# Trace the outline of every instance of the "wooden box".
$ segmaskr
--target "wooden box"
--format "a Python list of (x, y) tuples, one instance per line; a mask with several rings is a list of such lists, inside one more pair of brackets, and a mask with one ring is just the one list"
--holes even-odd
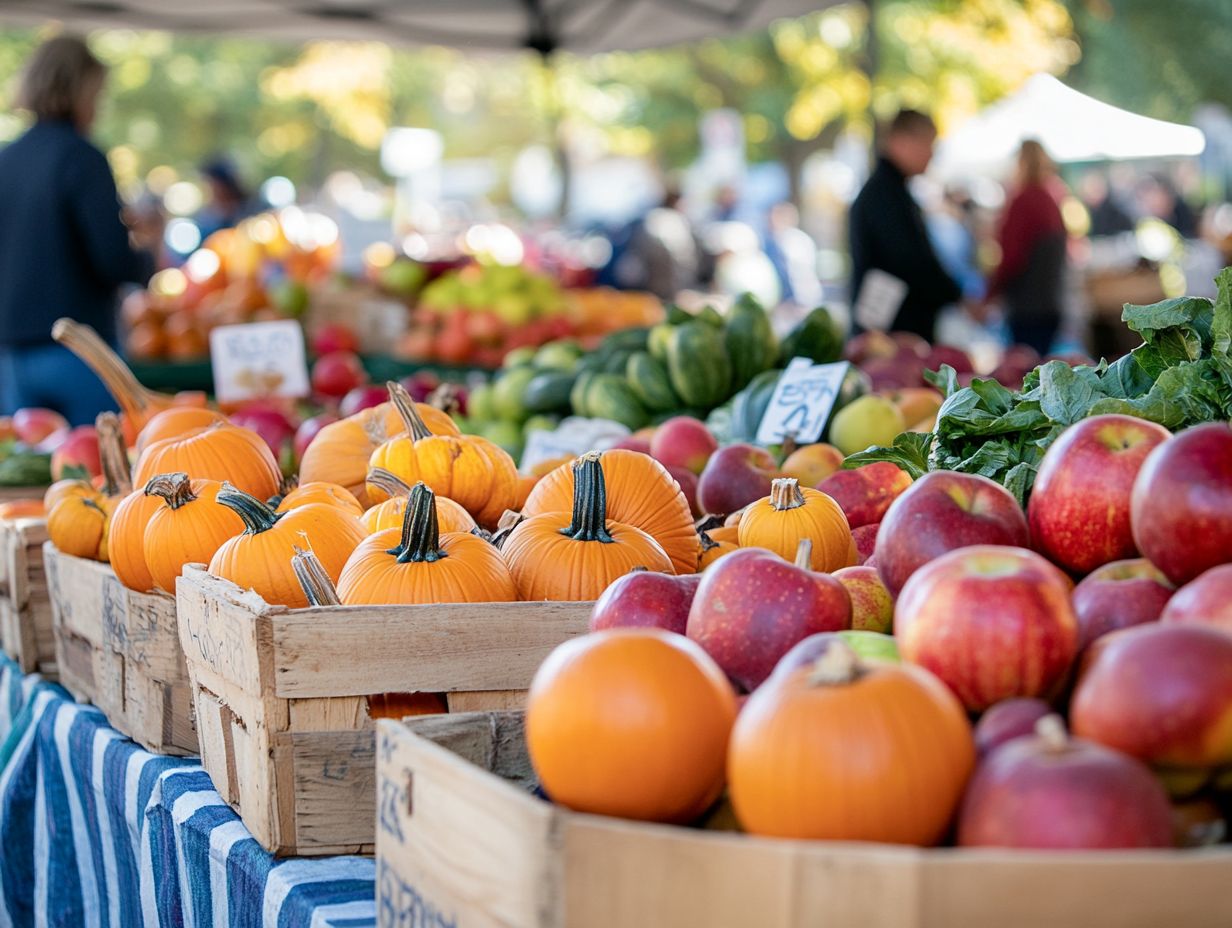
[(1120, 928), (1226, 928), (1232, 924), (1232, 847), (1193, 851), (1043, 852), (911, 848), (872, 844), (774, 840), (731, 833), (640, 823), (570, 812), (533, 795), (534, 777), (526, 756), (521, 713), (495, 712), (379, 723), (377, 905), (381, 928), (409, 925), (448, 925), (460, 928), (762, 928)]
[(197, 737), (193, 722), (191, 688), (178, 634), (175, 599), (166, 593), (138, 593), (123, 587), (108, 564), (65, 555), (48, 542), (43, 550), (51, 599), (57, 663), (61, 683), (78, 699), (98, 705), (113, 726), (152, 752), (187, 756), (197, 753)]
[(416, 606), (339, 606), (293, 609), (268, 604), (255, 594), (190, 565), (177, 581), (177, 608), (181, 639), (191, 675), (203, 764), (220, 794), (238, 811), (248, 829), (265, 848), (279, 855), (317, 855), (373, 852), (375, 824), (375, 737), (368, 697), (384, 694), (443, 693), (450, 711), (520, 707), (535, 670), (559, 643), (586, 631), (592, 603), (449, 604)]
[(44, 567), (42, 548), (47, 539), (46, 520), (40, 517), (0, 521), (0, 640), (6, 653), (27, 673), (37, 672), (52, 680), (57, 679), (57, 672), (50, 598)]
[(0, 503), (24, 500), (42, 500), (48, 488), (44, 486), (0, 486)]

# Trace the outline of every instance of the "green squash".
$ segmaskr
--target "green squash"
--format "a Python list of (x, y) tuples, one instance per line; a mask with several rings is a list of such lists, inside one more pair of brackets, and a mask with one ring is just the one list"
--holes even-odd
[(521, 404), (529, 414), (537, 414), (564, 411), (569, 410), (571, 390), (578, 375), (571, 372), (556, 370), (540, 370), (526, 385)]
[(624, 376), (615, 374), (599, 373), (583, 376), (588, 378), (583, 386), (582, 397), (584, 412), (574, 407), (575, 412), (591, 417), (609, 419), (620, 423), (635, 431), (649, 423), (649, 415), (630, 387)]
[(667, 345), (667, 367), (672, 387), (686, 405), (709, 410), (722, 403), (731, 393), (732, 372), (722, 330), (703, 322), (690, 322), (675, 328)]
[(732, 364), (732, 388), (737, 389), (743, 388), (758, 374), (773, 367), (778, 357), (779, 346), (766, 311), (749, 293), (736, 300), (727, 317), (724, 330), (726, 348)]
[(779, 352), (779, 364), (784, 367), (795, 357), (807, 358), (816, 363), (830, 363), (841, 359), (843, 348), (843, 334), (838, 328), (830, 314), (823, 306), (812, 311), (793, 328), (782, 342)]
[(636, 352), (628, 358), (625, 374), (631, 389), (645, 407), (652, 412), (673, 411), (679, 409), (681, 402), (672, 387), (666, 366), (646, 352)]

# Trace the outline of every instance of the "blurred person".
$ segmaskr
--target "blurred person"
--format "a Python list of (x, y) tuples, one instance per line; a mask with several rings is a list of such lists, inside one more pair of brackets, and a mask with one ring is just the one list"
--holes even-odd
[(1139, 181), (1137, 190), (1139, 202), (1145, 214), (1161, 220), (1171, 226), (1182, 238), (1191, 239), (1198, 235), (1198, 214), (1180, 194), (1170, 179), (1162, 173), (1155, 173), (1146, 176)]
[(646, 290), (665, 300), (674, 300), (680, 290), (697, 286), (704, 273), (705, 258), (690, 220), (680, 207), (681, 197), (676, 190), (668, 190), (660, 204), (635, 221), (619, 254), (614, 253), (611, 277), (621, 289)]
[(1000, 261), (989, 282), (987, 301), (1000, 298), (1005, 306), (1007, 323), (1015, 342), (1031, 346), (1043, 356), (1050, 351), (1062, 319), (1063, 295), (1066, 261), (1067, 235), (1055, 191), (1058, 181), (1054, 165), (1038, 141), (1028, 140), (1022, 143), (1018, 156), (1013, 191), (1002, 218), (998, 239), (1001, 251)]
[(203, 240), (219, 230), (234, 227), (241, 221), (257, 211), (250, 194), (240, 179), (236, 166), (227, 158), (219, 157), (206, 162), (200, 170), (206, 181), (209, 194), (205, 204), (194, 217)]
[(1090, 223), (1089, 236), (1094, 237), (1110, 236), (1133, 231), (1135, 226), (1134, 220), (1120, 204), (1116, 195), (1103, 175), (1096, 171), (1091, 171), (1083, 176), (1079, 184), (1079, 196), (1088, 212)]
[(710, 221), (717, 222), (727, 222), (735, 219), (740, 203), (740, 193), (735, 187), (729, 184), (723, 184), (716, 192)]
[(949, 186), (943, 190), (934, 207), (926, 212), (926, 225), (931, 241), (942, 265), (950, 276), (959, 283), (964, 299), (976, 301), (983, 299), (986, 288), (984, 277), (979, 267), (974, 215), (976, 203), (967, 191), (957, 186)]
[(79, 37), (62, 35), (44, 42), (30, 57), (21, 80), (16, 103), (36, 117), (32, 128), (0, 152), (0, 400), (6, 413), (25, 406), (47, 406), (64, 414), (73, 425), (92, 423), (98, 412), (116, 407), (100, 380), (73, 355), (50, 338), (54, 320), (66, 315), (93, 327), (106, 342), (115, 345), (117, 288), (126, 283), (145, 284), (153, 272), (159, 230), (142, 221), (126, 227), (117, 190), (105, 155), (88, 140), (106, 75), (105, 68)]
[[(931, 117), (906, 108), (898, 113), (888, 127), (875, 169), (850, 208), (848, 232), (852, 271), (850, 290), (856, 324), (865, 329), (869, 323), (881, 328), (911, 331), (931, 340), (939, 310), (962, 297), (960, 286), (943, 267), (929, 239), (919, 205), (908, 190), (908, 179), (925, 172), (932, 158), (937, 132)], [(890, 295), (877, 299), (878, 307), (871, 306), (872, 297), (863, 291), (871, 272), (878, 272), (879, 290)]]
[(771, 207), (768, 217), (768, 228), (764, 244), (764, 252), (773, 265), (779, 279), (782, 298), (802, 306), (813, 307), (821, 303), (822, 289), (817, 269), (817, 246), (813, 239), (800, 228), (798, 210), (791, 202), (783, 201)]

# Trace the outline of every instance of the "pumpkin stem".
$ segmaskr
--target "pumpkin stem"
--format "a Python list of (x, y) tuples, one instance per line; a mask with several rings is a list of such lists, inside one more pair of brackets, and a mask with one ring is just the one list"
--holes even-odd
[(844, 640), (836, 639), (831, 641), (825, 652), (814, 662), (807, 681), (810, 686), (841, 685), (852, 682), (861, 676), (864, 668), (857, 654)]
[(498, 549), (502, 548), (505, 541), (515, 528), (527, 519), (521, 512), (513, 510), (505, 510), (499, 519), (496, 530), (492, 533), (490, 541)]
[(168, 507), (174, 510), (198, 498), (191, 488), (191, 480), (187, 474), (183, 472), (158, 475), (150, 479), (145, 486), (143, 491), (146, 496), (154, 495), (162, 498)]
[(1059, 753), (1067, 749), (1069, 738), (1063, 720), (1056, 714), (1049, 714), (1039, 719), (1036, 723), (1034, 729), (1036, 736), (1042, 740), (1046, 749), (1052, 753)]
[(695, 523), (695, 527), (699, 534), (707, 532), (714, 528), (724, 527), (726, 519), (722, 516), (712, 515), (708, 515), (703, 517)]
[(699, 535), (700, 550), (703, 555), (714, 549), (719, 547), (719, 543), (713, 540), (706, 530), (700, 530)]
[(391, 401), (402, 419), (406, 430), (413, 440), (417, 441), (424, 438), (430, 437), (432, 433), (416, 409), (414, 401), (404, 387), (396, 381), (387, 381), (387, 387)]
[(407, 497), (411, 491), (411, 487), (397, 475), (384, 468), (374, 467), (366, 474), (366, 482), (377, 488), (391, 498)]
[(811, 569), (812, 540), (808, 538), (801, 538), (798, 544), (797, 550), (794, 562), (795, 566), (802, 569)]
[(112, 412), (103, 412), (96, 417), (96, 426), (101, 466), (105, 481), (105, 493), (109, 496), (128, 495), (132, 490), (131, 470), (118, 416)]
[(254, 535), (271, 529), (282, 516), (266, 503), (240, 490), (228, 482), (224, 482), (216, 497), (216, 502), (233, 510), (240, 516), (246, 527), (245, 534)]
[(163, 397), (143, 387), (127, 365), (103, 340), (93, 328), (66, 317), (57, 320), (52, 326), (51, 337), (70, 350), (92, 369), (107, 388), (122, 410), (136, 426), (143, 425)]
[(442, 383), (429, 394), (426, 400), (427, 404), (446, 413), (451, 416), (458, 416), (461, 412), (461, 394), (458, 386), (451, 383)]
[(409, 563), (434, 562), (448, 556), (440, 547), (438, 518), (434, 493), (425, 483), (419, 482), (411, 489), (408, 502), (404, 512), (401, 540), (399, 546), (386, 552), (396, 557), (397, 562), (402, 564)]
[(800, 489), (796, 478), (777, 478), (772, 481), (770, 501), (773, 508), (778, 511), (782, 511), (797, 508), (805, 504), (805, 498)]
[(611, 544), (614, 540), (606, 527), (606, 492), (605, 479), (601, 466), (599, 452), (589, 452), (576, 460), (573, 466), (575, 484), (571, 525), (559, 532), (577, 541), (593, 541)]
[(293, 570), (311, 606), (330, 606), (341, 605), (335, 586), (328, 574), (310, 546), (306, 549), (293, 544), (294, 553), (291, 561)]

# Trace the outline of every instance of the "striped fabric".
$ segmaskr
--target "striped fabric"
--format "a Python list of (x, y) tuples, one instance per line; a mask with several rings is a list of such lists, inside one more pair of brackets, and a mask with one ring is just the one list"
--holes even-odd
[(32, 926), (169, 926), (234, 928), (367, 928), (375, 925), (374, 861), (357, 857), (275, 860), (259, 846), (213, 788), (207, 774), (194, 760), (149, 754), (108, 726), (99, 709), (75, 704), (61, 688), (20, 674), (13, 664), (0, 657), (0, 928)]

